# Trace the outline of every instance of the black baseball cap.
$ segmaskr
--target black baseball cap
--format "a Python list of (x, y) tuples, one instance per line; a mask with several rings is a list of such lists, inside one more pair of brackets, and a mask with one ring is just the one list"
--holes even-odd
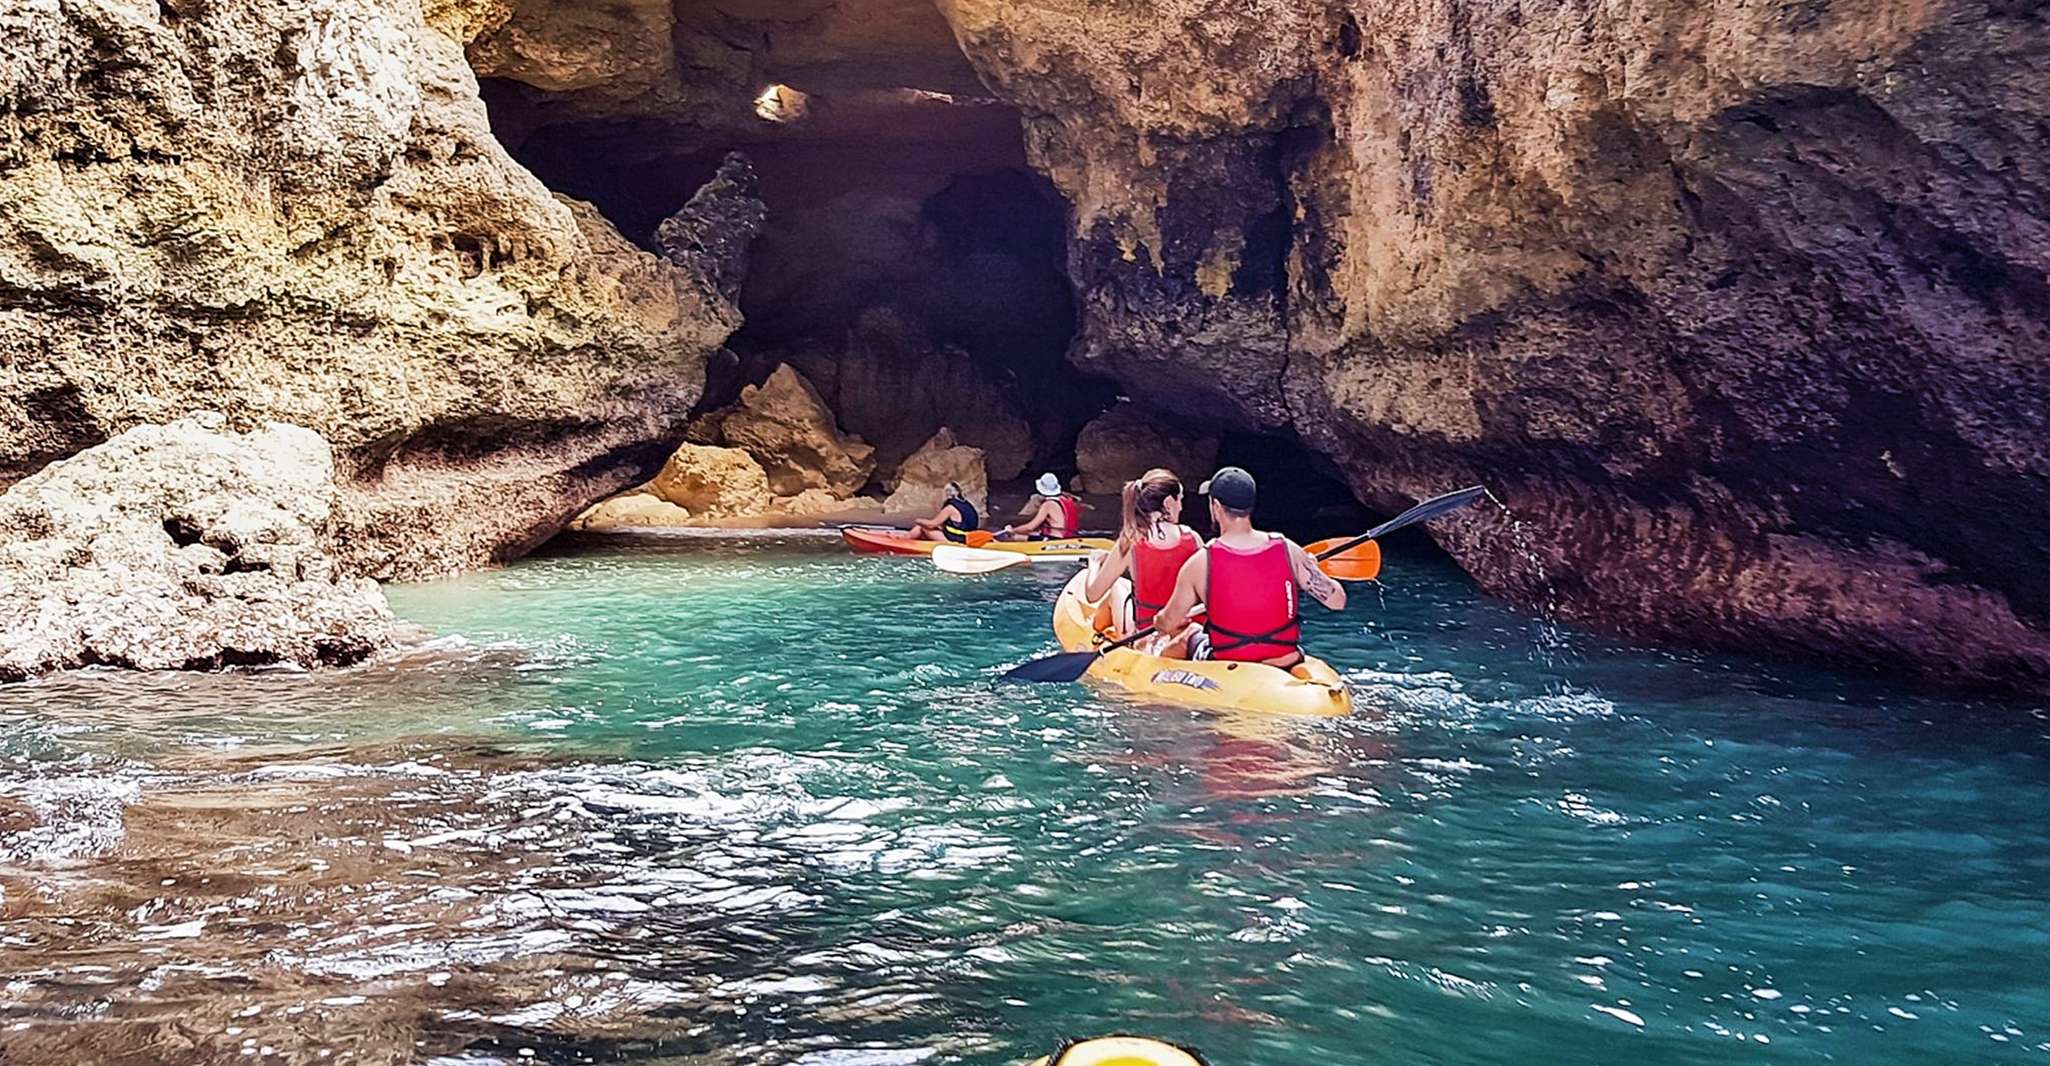
[(1255, 478), (1242, 468), (1228, 466), (1219, 470), (1199, 487), (1199, 493), (1209, 496), (1224, 507), (1237, 512), (1249, 512), (1254, 509), (1257, 492)]

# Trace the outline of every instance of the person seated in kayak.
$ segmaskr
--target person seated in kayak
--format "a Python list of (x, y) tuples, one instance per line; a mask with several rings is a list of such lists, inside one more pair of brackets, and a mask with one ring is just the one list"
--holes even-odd
[(908, 532), (915, 539), (964, 543), (970, 538), (966, 535), (979, 529), (979, 515), (976, 509), (965, 497), (958, 483), (949, 481), (944, 487), (945, 501), (931, 518), (914, 521)]
[(1067, 539), (1077, 535), (1080, 519), (1080, 501), (1062, 492), (1059, 480), (1052, 472), (1041, 474), (1035, 484), (1038, 502), (1031, 519), (1022, 526), (1005, 526), (1000, 536), (1006, 539), (1021, 537), (1034, 540)]
[(1254, 530), (1251, 517), (1257, 494), (1255, 479), (1243, 469), (1226, 466), (1198, 489), (1210, 498), (1210, 512), (1220, 534), (1182, 566), (1170, 598), (1155, 620), (1162, 632), (1175, 633), (1187, 626), (1199, 602), (1207, 616), (1189, 641), (1189, 658), (1264, 663), (1287, 669), (1301, 663), (1299, 589), (1332, 610), (1343, 610), (1347, 594), (1338, 582), (1322, 572), (1306, 551), (1284, 536)]
[[(1102, 601), (1122, 576), (1130, 578), (1132, 595), (1121, 631), (1130, 632), (1153, 624), (1160, 609), (1166, 605), (1182, 566), (1201, 549), (1202, 539), (1191, 529), (1180, 524), (1184, 487), (1177, 476), (1165, 468), (1156, 468), (1124, 485), (1122, 497), (1122, 526), (1113, 550), (1094, 555), (1092, 575), (1083, 593), (1090, 602)], [(1144, 649), (1150, 654), (1169, 654), (1163, 643), (1161, 649)]]

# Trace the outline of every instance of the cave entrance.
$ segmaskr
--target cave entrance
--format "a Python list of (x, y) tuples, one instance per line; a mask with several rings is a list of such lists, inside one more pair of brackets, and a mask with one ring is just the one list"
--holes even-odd
[[(1328, 462), (1308, 449), (1292, 435), (1229, 434), (1220, 440), (1218, 466), (1239, 466), (1253, 475), (1260, 487), (1254, 522), (1261, 529), (1285, 533), (1302, 545), (1330, 537), (1357, 535), (1381, 520), (1356, 499)], [(1207, 533), (1207, 511), (1199, 527)]]
[[(664, 10), (633, 8), (579, 17), (628, 20), (641, 65), (624, 77), (619, 54), (602, 54), (604, 79), (561, 65), (582, 53), (541, 47), (550, 17), (518, 9), (511, 23), (470, 46), (495, 129), (512, 154), (553, 189), (593, 204), (630, 239), (652, 249), (655, 231), (737, 150), (751, 162), (767, 212), (738, 300), (746, 321), (708, 368), (702, 411), (724, 406), (780, 365), (792, 365), (812, 383), (844, 429), (875, 445), (878, 483), (942, 426), (985, 452), (992, 482), (1008, 482), (1044, 468), (1071, 469), (1077, 432), (1112, 401), (1114, 390), (1077, 372), (1065, 359), (1077, 327), (1077, 309), (1066, 267), (1070, 205), (1027, 161), (1022, 117), (984, 89), (930, 0), (873, 0), (765, 5), (755, 0), (693, 0)], [(650, 20), (667, 20), (667, 40), (649, 44)], [(594, 28), (579, 21), (573, 41), (589, 39)]]

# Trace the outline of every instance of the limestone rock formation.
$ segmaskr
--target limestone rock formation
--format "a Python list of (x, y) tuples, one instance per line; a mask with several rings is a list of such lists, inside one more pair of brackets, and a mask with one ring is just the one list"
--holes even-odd
[(654, 241), (669, 261), (707, 279), (726, 300), (736, 302), (745, 273), (748, 248), (766, 221), (767, 211), (759, 197), (757, 177), (745, 156), (729, 152), (712, 180), (697, 190), (683, 208), (658, 225)]
[(770, 502), (768, 514), (793, 518), (808, 518), (835, 513), (872, 505), (876, 502), (873, 498), (859, 497), (843, 498), (821, 488), (808, 488), (794, 495), (777, 497)]
[(598, 532), (625, 529), (671, 528), (691, 526), (697, 521), (690, 511), (656, 494), (647, 485), (593, 504), (571, 522), (570, 528), (577, 531)]
[[(744, 176), (718, 168), (734, 146), (762, 156), (765, 200), (819, 205), (816, 220), (784, 214), (764, 232), (776, 265), (739, 290), (806, 321), (752, 351), (829, 350), (866, 307), (913, 307), (940, 345), (1030, 363), (1021, 398), (1040, 447), (1054, 440), (1032, 400), (1069, 336), (1071, 362), (1192, 426), (1302, 440), (1380, 507), (1476, 480), (1495, 487), (1524, 527), (1472, 510), (1434, 531), (1486, 588), (1617, 631), (1700, 644), (1801, 651), (1946, 679), (2050, 691), (2050, 551), (2050, 170), (2050, 56), (2040, 2), (1650, 4), (1602, 7), (1410, 0), (1363, 6), (1327, 0), (913, 0), (572, 4), (551, 0), (291, 0), (149, 5), (17, 2), (0, 19), (0, 396), (0, 484), (129, 427), (204, 407), (312, 426), (336, 446), (342, 552), (382, 573), (413, 573), (515, 554), (579, 506), (645, 477), (698, 394), (702, 359), (734, 329), (736, 229), (754, 217)], [(762, 443), (826, 442), (817, 460), (766, 449), (779, 494), (858, 488), (873, 460), (832, 428), (761, 421)], [(1063, 278), (1028, 228), (977, 244), (1005, 215), (962, 162), (1019, 177), (1029, 163), (1067, 202), (1032, 208), (1068, 227)], [(485, 77), (507, 141), (686, 265), (640, 251), (590, 210), (555, 199), (498, 148), (458, 41)], [(826, 390), (842, 408), (902, 412), (918, 403), (854, 358)], [(922, 438), (886, 415), (872, 428), (887, 460)], [(668, 210), (708, 177), (709, 192), (671, 224)], [(1001, 344), (1013, 325), (1043, 330), (1029, 346)], [(999, 320), (1008, 298), (1049, 312)]]
[(685, 444), (673, 453), (647, 488), (658, 497), (700, 518), (746, 516), (767, 513), (773, 497), (768, 476), (752, 454), (740, 448)]
[(876, 501), (842, 497), (822, 488), (808, 488), (791, 495), (771, 494), (764, 469), (743, 449), (685, 443), (672, 455), (654, 481), (591, 506), (569, 524), (577, 531), (599, 532), (705, 526), (729, 519), (810, 518), (850, 510)]
[(1079, 472), (1074, 488), (1085, 493), (1120, 494), (1125, 483), (1158, 466), (1174, 470), (1191, 488), (1215, 470), (1220, 442), (1215, 438), (1184, 430), (1130, 403), (1121, 403), (1086, 425), (1078, 438), (1076, 461)]
[(766, 470), (770, 489), (778, 495), (790, 496), (812, 488), (826, 489), (840, 496), (852, 495), (867, 483), (874, 469), (873, 448), (861, 439), (842, 433), (816, 390), (793, 368), (785, 364), (772, 373), (761, 385), (744, 388), (739, 403), (719, 420), (719, 435), (727, 445), (746, 449)]
[(347, 562), (381, 577), (429, 573), (513, 556), (548, 534), (587, 502), (646, 477), (699, 393), (703, 358), (738, 325), (727, 268), (680, 267), (629, 245), (593, 211), (555, 196), (499, 147), (458, 38), (502, 24), (510, 9), (488, 1), (431, 4), (432, 29), (417, 0), (144, 4), (84, 0), (8, 5), (0, 21), (0, 295), (0, 485), (130, 428), (204, 409), (307, 426), (333, 444), (339, 485), (337, 549)]
[(1070, 265), (1084, 317), (1074, 358), (1153, 406), (1236, 429), (1291, 431), (1335, 462), (1362, 498), (1386, 506), (1477, 479), (1496, 488), (1528, 532), (1474, 511), (1439, 527), (1440, 538), (1486, 587), (1606, 628), (1692, 643), (1810, 653), (1948, 680), (2050, 689), (2050, 597), (2041, 532), (2050, 520), (2050, 255), (2050, 51), (2039, 6), (1947, 0), (1923, 5), (1658, 4), (1613, 10), (1432, 0), (1377, 5), (1206, 0), (1115, 5), (939, 0), (984, 81), (1025, 112), (1033, 160), (1074, 204)]
[(226, 418), (212, 413), (160, 426), (139, 427), (24, 478), (0, 495), (0, 680), (18, 680), (55, 669), (101, 664), (155, 670), (278, 663), (314, 666), (354, 663), (392, 643), (394, 619), (374, 581), (348, 576), (332, 555), (333, 460), (326, 442), (308, 429), (272, 423), (243, 434), (226, 430)]
[(883, 506), (886, 514), (926, 516), (936, 511), (946, 500), (945, 486), (950, 481), (958, 484), (967, 500), (987, 516), (988, 478), (984, 455), (980, 449), (958, 443), (951, 429), (943, 427), (902, 463)]
[(940, 346), (896, 312), (880, 308), (864, 313), (848, 333), (844, 349), (802, 349), (789, 357), (819, 389), (843, 426), (874, 445), (878, 469), (891, 472), (942, 427), (953, 427), (956, 438), (984, 451), (991, 478), (1006, 479), (1020, 477), (1041, 446), (1012, 387), (961, 351)]

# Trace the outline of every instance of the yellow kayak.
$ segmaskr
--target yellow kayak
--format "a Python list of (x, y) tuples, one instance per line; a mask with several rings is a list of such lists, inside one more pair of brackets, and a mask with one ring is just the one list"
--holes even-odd
[(1043, 1056), (1033, 1061), (1029, 1066), (1206, 1066), (1203, 1059), (1190, 1050), (1149, 1038), (1132, 1036), (1113, 1036), (1087, 1040), (1066, 1045), (1053, 1056)]
[[(1122, 647), (1100, 657), (1085, 676), (1118, 686), (1137, 696), (1206, 709), (1300, 716), (1344, 716), (1353, 711), (1352, 694), (1341, 678), (1325, 661), (1312, 657), (1290, 670), (1254, 663), (1166, 659)], [(1052, 628), (1064, 651), (1087, 651), (1103, 643), (1096, 626), (1099, 604), (1087, 602), (1083, 595), (1089, 572), (1085, 569), (1070, 580), (1056, 601)], [(1121, 579), (1105, 599), (1115, 604), (1127, 595), (1128, 581)]]

